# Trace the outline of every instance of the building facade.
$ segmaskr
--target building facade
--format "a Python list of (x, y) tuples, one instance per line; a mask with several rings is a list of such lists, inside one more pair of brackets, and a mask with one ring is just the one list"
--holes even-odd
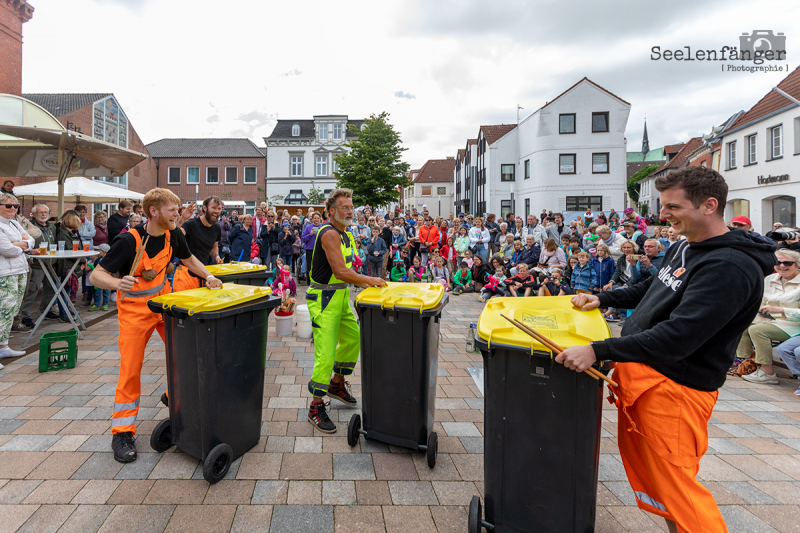
[(0, 66), (0, 92), (17, 96), (21, 96), (22, 78), (22, 25), (33, 17), (34, 8), (24, 0), (0, 0)]
[(359, 130), (364, 126), (364, 120), (351, 120), (345, 115), (319, 115), (310, 120), (279, 120), (271, 134), (265, 138), (267, 166), (266, 173), (266, 195), (274, 204), (294, 204), (299, 205), (307, 203), (307, 195), (314, 186), (326, 194), (335, 188), (336, 180), (333, 173), (338, 170), (335, 157), (348, 151), (348, 142), (358, 137), (356, 133), (350, 131), (349, 125)]
[(771, 230), (774, 223), (779, 222), (788, 228), (797, 226), (796, 208), (797, 198), (800, 194), (800, 67), (798, 67), (748, 111), (740, 116), (730, 129), (720, 134), (721, 152), (721, 172), (729, 186), (728, 200), (725, 210), (726, 221), (737, 215), (747, 216), (751, 221), (755, 230), (763, 233)]
[(454, 212), (454, 189), (453, 174), (456, 163), (455, 158), (449, 157), (445, 159), (429, 160), (418, 170), (411, 171), (412, 185), (402, 190), (404, 208), (409, 212), (417, 211), (421, 214), (425, 208), (432, 217), (440, 216), (447, 218), (450, 212)]
[(455, 209), (459, 212), (471, 212), (470, 208), (476, 204), (473, 195), (476, 189), (475, 185), (477, 172), (477, 139), (467, 139), (465, 148), (458, 150), (454, 172), (455, 189), (454, 194), (454, 199)]
[(460, 209), (478, 214), (492, 213), (502, 215), (510, 211), (521, 216), (540, 213), (542, 209), (557, 210), (568, 213), (589, 209), (596, 211), (624, 208), (626, 196), (626, 141), (624, 136), (631, 105), (585, 77), (517, 125), (481, 126), (476, 145), (476, 178), (466, 181), (465, 163), (457, 162), (454, 178), (456, 185), (456, 199)]
[(228, 210), (237, 209), (239, 213), (254, 214), (256, 205), (266, 200), (265, 189), (266, 166), (264, 152), (248, 139), (236, 138), (197, 138), (191, 139), (162, 139), (146, 146), (155, 162), (158, 186), (170, 189), (181, 198), (182, 203), (199, 202), (210, 196), (220, 196)]

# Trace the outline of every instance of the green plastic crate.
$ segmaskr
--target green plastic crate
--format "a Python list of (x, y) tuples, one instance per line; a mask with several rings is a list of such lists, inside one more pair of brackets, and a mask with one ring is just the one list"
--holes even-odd
[[(39, 356), (39, 373), (43, 372), (75, 367), (77, 358), (77, 345), (78, 331), (74, 331), (45, 333), (40, 339)], [(53, 347), (53, 344), (67, 342), (66, 346)]]

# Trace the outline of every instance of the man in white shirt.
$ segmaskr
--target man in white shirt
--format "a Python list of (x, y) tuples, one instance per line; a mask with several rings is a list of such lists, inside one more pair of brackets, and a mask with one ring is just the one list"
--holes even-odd
[(523, 231), (523, 236), (532, 235), (534, 238), (535, 243), (541, 248), (543, 247), (544, 241), (547, 237), (547, 230), (540, 224), (538, 224), (538, 219), (533, 215), (529, 215), (527, 218), (527, 224)]

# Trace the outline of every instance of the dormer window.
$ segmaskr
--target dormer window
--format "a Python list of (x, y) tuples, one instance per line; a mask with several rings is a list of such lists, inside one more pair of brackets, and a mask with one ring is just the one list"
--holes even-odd
[(322, 141), (326, 141), (328, 138), (328, 125), (326, 124), (320, 124), (319, 127), (319, 140)]
[(342, 139), (343, 128), (343, 124), (339, 123), (333, 125), (333, 137), (335, 141), (341, 141)]
[(293, 137), (300, 136), (300, 127), (298, 124), (294, 124), (292, 127), (292, 132), (291, 134)]

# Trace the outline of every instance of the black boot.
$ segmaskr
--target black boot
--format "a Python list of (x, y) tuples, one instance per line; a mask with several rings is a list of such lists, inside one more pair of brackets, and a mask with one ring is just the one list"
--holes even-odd
[(308, 419), (316, 428), (325, 433), (336, 433), (336, 426), (330, 419), (327, 414), (325, 404), (322, 402), (311, 403), (309, 411)]
[(135, 440), (131, 432), (121, 433), (115, 434), (112, 439), (112, 448), (115, 460), (122, 463), (128, 463), (137, 460), (137, 452), (135, 444)]

